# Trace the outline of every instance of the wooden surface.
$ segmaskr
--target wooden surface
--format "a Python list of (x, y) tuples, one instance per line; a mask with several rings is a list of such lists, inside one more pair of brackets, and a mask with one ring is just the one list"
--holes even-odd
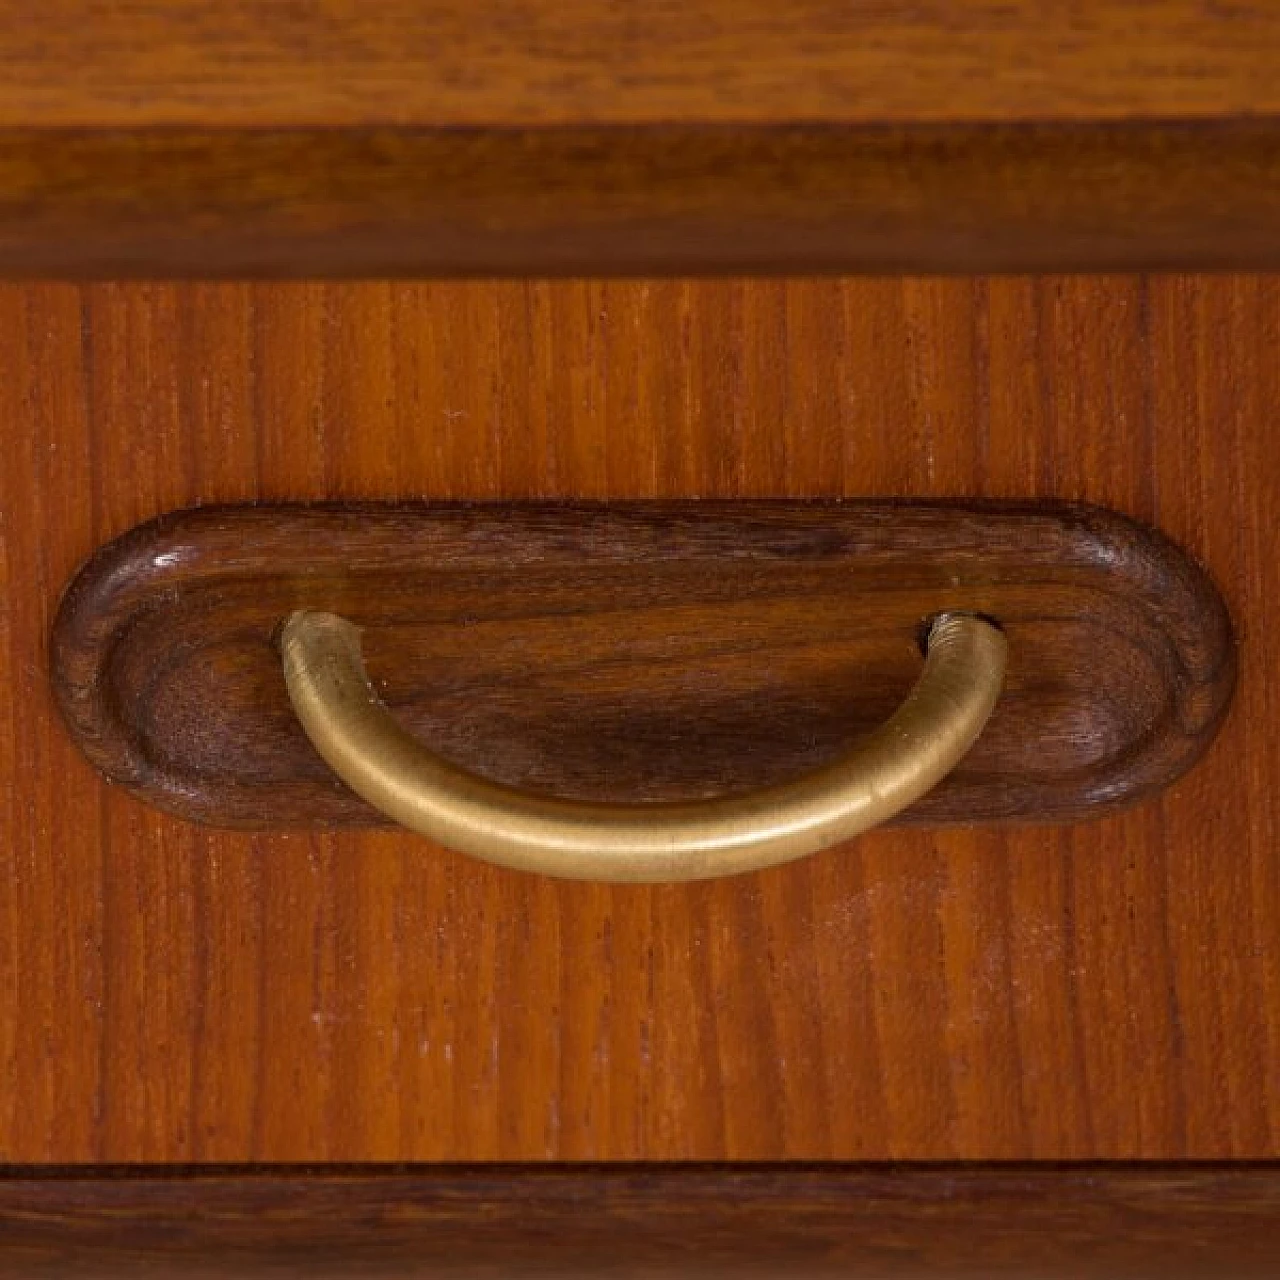
[(85, 4), (82, 0), (4, 0), (0, 13), (0, 126), (276, 125), (496, 125), (705, 122), (886, 122), (1227, 117), (1280, 113), (1280, 15), (1267, 0), (1079, 0), (1067, 7), (1035, 0), (884, 0), (878, 4), (807, 0), (783, 8), (767, 0), (653, 0), (639, 17), (627, 0), (566, 0), (552, 7), (534, 0), (390, 0), (370, 5), (282, 6), (267, 0), (231, 0), (213, 13), (197, 0), (134, 0), (126, 5)]
[(1274, 268), (1280, 265), (1280, 119), (1250, 114), (1221, 120), (898, 126), (756, 126), (688, 124), (445, 129), (0, 129), (0, 275), (31, 278), (542, 275), (652, 273)]
[(1200, 758), (1225, 715), (1235, 683), (1235, 648), (1227, 611), (1207, 576), (1156, 532), (1097, 508), (1062, 504), (727, 503), (243, 506), (175, 513), (129, 533), (94, 556), (64, 596), (51, 641), (55, 691), (76, 741), (105, 775), (168, 811), (213, 825), (265, 829), (387, 825), (381, 814), (339, 783), (308, 741), (286, 695), (277, 635), (296, 608), (329, 611), (358, 625), (371, 679), (402, 725), (449, 761), (500, 783), (567, 798), (627, 803), (686, 800), (749, 792), (820, 770), (889, 718), (921, 673), (920, 645), (931, 619), (952, 610), (998, 619), (1009, 643), (1009, 667), (997, 711), (962, 764), (897, 820), (924, 826), (1082, 821), (1160, 791)]
[(341, 276), (733, 272), (1274, 268), (1280, 266), (1280, 13), (1269, 0), (1078, 0), (1070, 5), (984, 0), (803, 0), (654, 0), (638, 15), (628, 0), (394, 0), (314, 6), (231, 0), (212, 11), (193, 0), (134, 0), (126, 4), (0, 2), (0, 272), (10, 277)]
[[(1274, 415), (1280, 400), (1280, 283), (1272, 278), (1023, 280), (3, 287), (0, 301), (0, 912), (0, 1158), (11, 1161), (753, 1158), (1239, 1158), (1280, 1156), (1280, 814), (1277, 808), (1280, 562), (1272, 545), (1280, 482)], [(1240, 679), (1232, 711), (1206, 759), (1153, 805), (1069, 830), (882, 832), (805, 864), (723, 884), (615, 890), (529, 881), (386, 832), (275, 835), (201, 831), (103, 786), (65, 732), (53, 703), (46, 646), (59, 594), (90, 552), (144, 519), (189, 504), (263, 499), (820, 496), (841, 494), (1086, 499), (1153, 522), (1203, 562), (1223, 591), (1240, 634)]]
[(528, 1275), (639, 1277), (885, 1277), (1033, 1276), (1045, 1280), (1265, 1275), (1280, 1264), (1280, 1167), (1271, 1166), (830, 1166), (513, 1168), (509, 1166), (313, 1170), (284, 1169), (12, 1171), (0, 1180), (0, 1264), (25, 1277), (274, 1276), (518, 1277)]

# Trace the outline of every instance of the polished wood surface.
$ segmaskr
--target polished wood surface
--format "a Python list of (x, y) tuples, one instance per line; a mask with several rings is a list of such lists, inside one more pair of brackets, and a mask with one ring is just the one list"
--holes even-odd
[(851, 271), (957, 271), (1274, 268), (1280, 265), (1280, 119), (1252, 114), (1224, 119), (910, 125), (708, 125), (677, 122), (649, 126), (291, 129), (0, 129), (0, 274), (10, 277), (120, 278), (321, 276), (348, 277)]
[(602, 123), (886, 122), (1228, 117), (1280, 112), (1280, 13), (1266, 0), (1077, 0), (1067, 7), (1026, 0), (880, 0), (876, 3), (809, 0), (781, 7), (770, 0), (652, 0), (640, 16), (627, 0), (564, 0), (553, 6), (529, 0), (387, 0), (371, 6), (340, 0), (320, 8), (251, 0), (228, 0), (214, 12), (197, 0), (133, 0), (127, 5), (85, 4), (83, 0), (4, 0), (0, 14), (0, 126), (260, 125), (432, 125), (465, 126)]
[(701, 800), (785, 784), (830, 765), (893, 715), (921, 674), (921, 645), (932, 619), (954, 611), (998, 620), (1011, 654), (997, 709), (960, 765), (892, 822), (935, 825), (1083, 821), (1161, 790), (1203, 755), (1227, 710), (1235, 682), (1235, 644), (1225, 606), (1205, 573), (1158, 533), (1101, 509), (1076, 504), (895, 502), (730, 503), (250, 505), (167, 514), (98, 551), (67, 590), (52, 633), (52, 675), (59, 704), (80, 747), (108, 777), (170, 812), (214, 825), (267, 829), (386, 825), (391, 821), (339, 783), (309, 741), (285, 691), (280, 626), (298, 608), (333, 613), (357, 625), (370, 680), (397, 718), (426, 747), (485, 779), (566, 799), (621, 803)]
[(211, 1276), (272, 1277), (429, 1276), (453, 1280), (500, 1276), (723, 1278), (730, 1275), (940, 1279), (979, 1275), (1056, 1280), (1265, 1275), (1280, 1265), (1280, 1168), (1265, 1166), (604, 1166), (498, 1167), (161, 1170), (155, 1168), (11, 1171), (0, 1179), (0, 1264), (26, 1277)]
[[(1280, 283), (1263, 277), (989, 280), (21, 287), (0, 288), (0, 779), (0, 1159), (19, 1161), (648, 1158), (1242, 1158), (1280, 1155), (1280, 820), (1275, 793), (1280, 565), (1271, 545), (1280, 481), (1273, 416), (1280, 399)], [(200, 831), (103, 785), (64, 731), (52, 699), (46, 644), (60, 592), (90, 552), (144, 519), (192, 503), (298, 499), (843, 495), (1084, 498), (1152, 522), (1204, 563), (1224, 593), (1241, 638), (1238, 696), (1221, 734), (1201, 764), (1154, 804), (1071, 830), (880, 832), (831, 855), (745, 880), (661, 889), (602, 889), (506, 875), (391, 833), (273, 835)]]
[(639, 15), (629, 0), (386, 0), (378, 4), (281, 5), (270, 0), (227, 0), (213, 12), (195, 0), (132, 0), (130, 4), (5, 0), (0, 5), (0, 272), (9, 277), (334, 276), (871, 271), (1270, 269), (1280, 266), (1280, 11), (1268, 0), (1076, 0), (1071, 5), (994, 0), (803, 0), (652, 0)]

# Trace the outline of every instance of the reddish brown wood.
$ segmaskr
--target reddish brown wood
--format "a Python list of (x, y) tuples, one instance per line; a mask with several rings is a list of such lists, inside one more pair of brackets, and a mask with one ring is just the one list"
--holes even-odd
[(243, 130), (0, 128), (0, 271), (11, 276), (343, 276), (723, 272), (932, 271), (1275, 267), (1280, 264), (1280, 120), (1252, 115), (1227, 119), (1014, 123), (735, 124), (573, 125), (553, 127), (282, 129), (267, 123)]
[(1066, 1280), (1272, 1274), (1280, 1264), (1280, 1168), (1272, 1166), (963, 1166), (516, 1167), (499, 1165), (424, 1169), (222, 1170), (15, 1171), (0, 1180), (0, 1266), (29, 1277), (374, 1276), (465, 1278), (502, 1276), (629, 1277), (915, 1277), (932, 1280), (974, 1275)]
[(225, 508), (165, 516), (98, 553), (69, 588), (52, 635), (53, 681), (76, 740), (107, 777), (171, 812), (218, 826), (379, 825), (386, 820), (336, 780), (308, 743), (288, 703), (273, 636), (296, 607), (332, 611), (359, 624), (373, 681), (407, 727), (455, 762), (503, 783), (584, 799), (659, 801), (747, 791), (819, 768), (892, 713), (919, 672), (918, 642), (931, 617), (950, 609), (996, 617), (1009, 635), (1011, 665), (999, 708), (973, 751), (949, 778), (902, 817), (917, 824), (1075, 821), (1136, 801), (1166, 787), (1202, 754), (1222, 720), (1235, 682), (1235, 648), (1225, 607), (1205, 574), (1151, 529), (1083, 505), (851, 503), (684, 503)]
[(129, 5), (0, 2), (0, 272), (12, 275), (437, 275), (523, 273), (1275, 267), (1280, 264), (1280, 24), (1268, 0), (1078, 0), (1066, 7), (1035, 0), (917, 0), (779, 5), (769, 0), (650, 0), (640, 20), (626, 0), (385, 0), (378, 4), (281, 5), (270, 0), (224, 0), (215, 22), (198, 0), (134, 0)]
[(943, 120), (1197, 118), (1276, 113), (1280, 108), (1276, 71), (1280, 18), (1268, 0), (1077, 0), (1065, 9), (1031, 0), (890, 0), (854, 5), (813, 0), (783, 8), (769, 0), (650, 0), (640, 21), (627, 0), (561, 0), (554, 6), (526, 0), (384, 0), (378, 4), (281, 5), (273, 0), (225, 0), (214, 19), (201, 0), (132, 0), (127, 6), (83, 4), (83, 0), (5, 0), (0, 11), (0, 123), (105, 126), (194, 124), (257, 127), (273, 122), (337, 128), (370, 123), (469, 126), (575, 123)]
[[(0, 287), (0, 843), (0, 1158), (17, 1161), (1275, 1158), (1280, 1150), (1280, 754), (1280, 568), (1272, 530), (1280, 502), (1280, 277), (1085, 278)], [(1231, 712), (1201, 764), (1147, 805), (1071, 828), (883, 830), (832, 854), (735, 881), (659, 888), (576, 886), (507, 874), (393, 831), (269, 833), (200, 829), (104, 785), (67, 733), (53, 702), (47, 642), (61, 592), (87, 556), (144, 520), (193, 504), (398, 499), (894, 497), (900, 495), (1095, 501), (1161, 528), (1213, 575), (1236, 622), (1240, 675)]]

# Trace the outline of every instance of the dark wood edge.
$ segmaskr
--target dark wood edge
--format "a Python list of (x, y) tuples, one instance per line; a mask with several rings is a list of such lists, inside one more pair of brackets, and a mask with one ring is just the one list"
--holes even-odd
[(13, 277), (331, 277), (852, 272), (963, 272), (1272, 268), (1280, 266), (1280, 117), (1075, 124), (840, 125), (305, 129), (0, 129), (0, 274)]
[(25, 1276), (187, 1275), (614, 1276), (916, 1276), (997, 1275), (1049, 1277), (1272, 1274), (1280, 1262), (1280, 1163), (1259, 1164), (729, 1165), (475, 1165), (471, 1166), (11, 1168), (0, 1171), (0, 1269)]

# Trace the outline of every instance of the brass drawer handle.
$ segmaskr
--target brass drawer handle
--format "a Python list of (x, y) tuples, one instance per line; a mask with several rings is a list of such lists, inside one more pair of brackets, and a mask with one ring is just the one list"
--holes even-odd
[(339, 777), (356, 793), (387, 816), (449, 847), (510, 867), (568, 878), (616, 882), (660, 882), (702, 879), (766, 868), (833, 846), (890, 818), (929, 791), (964, 757), (982, 730), (1001, 692), (1006, 662), (1007, 641), (998, 626), (970, 614), (942, 614), (929, 629), (923, 673), (892, 717), (836, 761), (800, 779), (744, 795), (688, 802), (622, 805), (570, 801), (532, 794), (470, 774), (436, 755), (401, 728), (375, 693), (365, 673), (358, 628), (334, 614), (302, 611), (289, 616), (280, 639), (289, 698), (312, 744)]

